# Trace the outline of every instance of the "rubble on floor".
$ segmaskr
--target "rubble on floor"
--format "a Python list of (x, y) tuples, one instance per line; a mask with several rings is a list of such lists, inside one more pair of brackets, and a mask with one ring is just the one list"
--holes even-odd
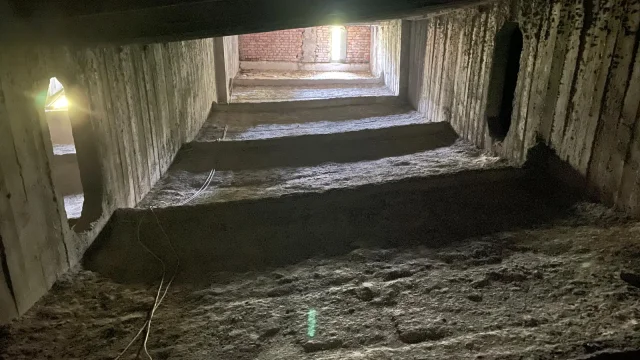
[[(360, 248), (338, 257), (315, 257), (292, 265), (242, 273), (218, 272), (202, 283), (174, 282), (153, 319), (148, 348), (154, 359), (427, 359), (634, 359), (638, 352), (615, 353), (640, 347), (640, 290), (630, 274), (640, 274), (640, 226), (598, 205), (579, 203), (568, 217), (530, 228), (491, 234), (435, 247)], [(157, 284), (119, 284), (90, 271), (79, 269), (64, 276), (49, 294), (20, 319), (1, 329), (0, 359), (113, 359), (121, 352), (144, 323), (155, 296)], [(140, 349), (138, 341), (124, 358), (133, 358)]]

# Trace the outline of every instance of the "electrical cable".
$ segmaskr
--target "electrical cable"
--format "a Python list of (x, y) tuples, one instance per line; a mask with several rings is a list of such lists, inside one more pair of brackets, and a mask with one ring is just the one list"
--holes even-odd
[[(176, 277), (180, 266), (180, 260), (178, 255), (172, 242), (161, 223), (153, 208), (151, 206), (149, 209), (153, 215), (159, 228), (168, 242), (173, 253), (176, 258), (176, 269), (163, 291), (162, 289), (166, 279), (166, 263), (145, 245), (140, 238), (140, 231), (141, 225), (147, 214), (143, 215), (138, 223), (137, 230), (137, 239), (141, 246), (157, 260), (162, 264), (162, 276), (160, 284), (157, 291), (153, 306), (149, 313), (148, 318), (134, 337), (120, 354), (114, 360), (119, 360), (146, 329), (143, 343), (138, 353), (138, 357), (142, 349), (150, 360), (153, 360), (148, 351), (147, 345), (151, 328), (151, 323), (155, 312), (165, 298), (169, 289)], [(204, 184), (200, 188), (200, 189), (180, 205), (184, 205), (188, 204), (199, 196), (211, 183), (215, 174), (215, 169), (212, 169)]]
[(209, 186), (212, 181), (215, 174), (216, 169), (212, 169), (204, 183), (200, 188), (199, 190), (186, 200), (179, 205), (182, 206), (186, 205), (190, 203), (194, 200)]

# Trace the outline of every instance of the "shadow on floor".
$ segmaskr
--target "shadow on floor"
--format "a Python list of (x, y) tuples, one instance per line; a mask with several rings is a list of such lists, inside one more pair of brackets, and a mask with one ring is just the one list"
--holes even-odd
[[(437, 177), (408, 179), (395, 182), (326, 191), (322, 193), (293, 195), (276, 198), (158, 209), (153, 214), (148, 210), (119, 210), (85, 257), (85, 266), (119, 282), (144, 282), (156, 280), (161, 272), (159, 264), (140, 244), (137, 235), (139, 226), (140, 239), (171, 266), (175, 264), (176, 255), (181, 261), (180, 279), (189, 282), (205, 281), (214, 271), (244, 271), (294, 263), (313, 256), (335, 256), (363, 247), (395, 247), (421, 244), (436, 246), (496, 232), (536, 226), (564, 216), (580, 196), (546, 176), (527, 170), (510, 168), (498, 170), (473, 171)], [(175, 253), (163, 235), (156, 221), (156, 216), (174, 245)]]

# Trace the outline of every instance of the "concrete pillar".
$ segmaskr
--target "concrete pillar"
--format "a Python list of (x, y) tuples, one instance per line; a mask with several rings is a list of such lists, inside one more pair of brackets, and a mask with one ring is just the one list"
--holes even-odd
[(100, 158), (100, 152), (97, 141), (98, 137), (95, 133), (91, 119), (91, 113), (85, 109), (90, 109), (88, 94), (85, 93), (80, 86), (74, 85), (65, 87), (65, 93), (72, 105), (69, 108), (69, 117), (76, 149), (76, 156), (80, 173), (80, 177), (84, 194), (84, 202), (81, 217), (73, 229), (77, 232), (81, 233), (92, 228), (92, 224), (102, 216), (103, 210), (103, 175)]
[(306, 28), (303, 30), (302, 49), (302, 57), (301, 62), (306, 63), (312, 63), (316, 62), (317, 35), (317, 28), (312, 27), (310, 28)]
[(409, 77), (410, 67), (411, 39), (411, 22), (408, 20), (401, 20), (401, 40), (400, 63), (399, 70), (400, 74), (399, 83), (399, 96), (402, 98), (407, 98), (408, 96)]
[(227, 81), (228, 77), (225, 62), (225, 54), (224, 37), (216, 37), (214, 40), (214, 62), (217, 96), (217, 100), (218, 104), (228, 104), (230, 100), (230, 89)]

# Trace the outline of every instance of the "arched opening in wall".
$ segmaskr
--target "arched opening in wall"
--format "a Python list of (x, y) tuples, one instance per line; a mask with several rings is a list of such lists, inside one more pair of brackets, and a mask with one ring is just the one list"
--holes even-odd
[(500, 141), (504, 140), (509, 131), (511, 124), (513, 109), (513, 105), (520, 67), (520, 60), (523, 47), (523, 35), (517, 23), (507, 22), (496, 35), (492, 69), (487, 102), (487, 123), (490, 135), (495, 140)]
[(346, 62), (347, 58), (347, 29), (343, 26), (333, 26), (331, 29), (331, 62)]
[(63, 86), (56, 77), (52, 77), (49, 82), (44, 109), (53, 148), (52, 174), (54, 185), (60, 195), (64, 197), (64, 205), (69, 223), (73, 227), (81, 217), (84, 204), (84, 192), (81, 179), (79, 163), (76, 154), (76, 146), (69, 114), (70, 104)]

